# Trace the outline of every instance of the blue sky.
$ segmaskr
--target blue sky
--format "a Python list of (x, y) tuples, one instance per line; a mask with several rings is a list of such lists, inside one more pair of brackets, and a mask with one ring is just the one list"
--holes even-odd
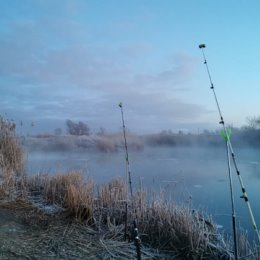
[[(238, 126), (246, 124), (246, 116), (256, 116), (260, 114), (259, 92), (260, 76), (260, 40), (259, 33), (260, 17), (258, 13), (260, 6), (260, 1), (230, 0), (188, 0), (62, 0), (0, 0), (0, 112), (18, 123), (22, 120), (27, 131), (44, 132), (63, 126), (66, 119), (86, 121), (94, 132), (102, 126), (110, 131), (117, 131), (121, 126), (120, 110), (117, 103), (123, 102), (127, 127), (134, 132), (157, 132), (163, 129), (171, 129), (175, 131), (182, 129), (193, 132), (207, 128), (213, 129), (218, 127), (219, 118), (198, 44), (203, 43), (207, 45), (205, 51), (215, 87), (226, 123)], [(33, 130), (29, 127), (33, 121), (35, 125)]]

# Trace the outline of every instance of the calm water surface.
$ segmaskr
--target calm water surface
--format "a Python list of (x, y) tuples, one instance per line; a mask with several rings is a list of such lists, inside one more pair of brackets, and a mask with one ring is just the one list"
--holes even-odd
[[(134, 189), (139, 189), (140, 183), (150, 192), (163, 190), (166, 197), (170, 197), (189, 203), (194, 207), (211, 214), (217, 223), (225, 228), (225, 230), (230, 230), (231, 224), (230, 198), (227, 165), (226, 153), (225, 149), (216, 148), (187, 147), (183, 148), (167, 147), (153, 148), (145, 147), (144, 151), (130, 151), (129, 156), (133, 185)], [(124, 151), (115, 153), (97, 153), (91, 152), (79, 153), (75, 152), (53, 153), (45, 153), (35, 152), (27, 155), (27, 170), (31, 175), (39, 172), (52, 174), (78, 169), (83, 170), (86, 175), (90, 176), (94, 179), (96, 183), (102, 183), (116, 177), (125, 177), (125, 168)], [(244, 148), (235, 150), (237, 162), (259, 227), (260, 227), (260, 204), (259, 200), (260, 192), (260, 149)], [(241, 190), (236, 173), (233, 166), (232, 170), (237, 218), (243, 228), (252, 231), (245, 202), (240, 198), (241, 194)]]

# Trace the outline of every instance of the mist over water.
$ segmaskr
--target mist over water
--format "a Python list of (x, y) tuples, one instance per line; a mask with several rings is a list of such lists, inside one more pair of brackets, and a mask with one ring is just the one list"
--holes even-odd
[[(225, 148), (201, 147), (152, 147), (146, 146), (144, 150), (140, 151), (134, 151), (130, 150), (129, 156), (133, 186), (134, 190), (139, 190), (141, 185), (150, 195), (154, 192), (161, 192), (167, 199), (171, 198), (180, 202), (188, 203), (195, 208), (212, 215), (217, 224), (224, 227), (225, 231), (230, 232), (231, 228), (231, 209), (226, 152)], [(30, 152), (27, 156), (27, 172), (31, 174), (40, 173), (45, 173), (54, 174), (71, 170), (82, 170), (85, 175), (90, 177), (97, 183), (102, 183), (115, 178), (125, 178), (126, 174), (124, 150), (118, 152), (108, 153), (88, 151), (82, 152)], [(238, 165), (258, 226), (260, 225), (260, 207), (259, 203), (260, 185), (260, 159), (259, 157), (260, 149), (246, 148), (235, 149), (235, 153)], [(253, 236), (253, 231), (247, 209), (244, 200), (239, 197), (242, 195), (240, 185), (234, 168), (232, 163), (232, 172), (237, 220), (243, 228), (248, 230), (249, 234)]]

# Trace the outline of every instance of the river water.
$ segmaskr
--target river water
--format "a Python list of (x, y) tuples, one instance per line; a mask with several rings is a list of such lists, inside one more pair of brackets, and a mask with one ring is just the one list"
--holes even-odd
[[(221, 148), (189, 147), (145, 147), (144, 151), (129, 151), (129, 157), (133, 187), (136, 191), (141, 186), (150, 193), (163, 191), (165, 197), (188, 203), (193, 207), (211, 215), (218, 225), (229, 232), (231, 229), (231, 208), (228, 175), (227, 160), (226, 150)], [(113, 153), (105, 153), (99, 152), (87, 151), (85, 152), (72, 152), (54, 153), (32, 152), (27, 155), (27, 170), (30, 174), (41, 173), (45, 173), (54, 174), (58, 172), (65, 172), (71, 170), (83, 170), (84, 173), (92, 178), (97, 183), (102, 183), (117, 177), (125, 178), (125, 159), (124, 151)], [(260, 205), (259, 201), (260, 191), (260, 149), (246, 148), (240, 148), (235, 151), (237, 162), (256, 220), (260, 227)], [(240, 185), (234, 168), (232, 163), (232, 173), (234, 188), (235, 204), (237, 219), (241, 226), (249, 232), (250, 236), (253, 236), (252, 226), (250, 220), (247, 208), (244, 200), (239, 197), (242, 195)]]

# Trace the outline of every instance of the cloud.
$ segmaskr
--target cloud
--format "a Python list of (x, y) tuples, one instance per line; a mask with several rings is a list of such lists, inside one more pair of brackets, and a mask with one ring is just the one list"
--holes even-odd
[(195, 70), (195, 64), (197, 60), (195, 58), (184, 53), (178, 53), (172, 56), (170, 65), (169, 63), (169, 68), (165, 69), (154, 74), (143, 74), (137, 75), (135, 79), (137, 83), (147, 86), (148, 89), (154, 88), (154, 89), (158, 88), (161, 90), (167, 89), (178, 90), (176, 89), (183, 90), (187, 89), (183, 83), (189, 82), (192, 78), (194, 74)]
[(170, 56), (165, 66), (151, 70), (144, 68), (139, 70), (140, 66), (150, 62), (149, 57), (153, 55), (154, 50), (151, 45), (144, 42), (127, 42), (115, 48), (113, 44), (100, 47), (101, 38), (96, 44), (92, 42), (91, 33), (93, 29), (89, 29), (87, 24), (81, 23), (77, 17), (82, 16), (89, 7), (82, 2), (66, 1), (63, 6), (59, 0), (56, 4), (46, 1), (29, 1), (37, 11), (27, 16), (19, 16), (15, 18), (8, 16), (4, 16), (5, 31), (0, 39), (1, 58), (0, 63), (0, 86), (1, 92), (0, 101), (2, 105), (1, 111), (6, 112), (17, 118), (25, 118), (29, 120), (42, 120), (46, 122), (64, 121), (68, 118), (88, 121), (96, 127), (104, 125), (118, 130), (118, 102), (123, 101), (129, 114), (129, 120), (135, 130), (159, 129), (168, 125), (167, 129), (180, 124), (193, 122), (195, 124), (200, 122), (211, 112), (200, 105), (194, 104), (188, 100), (184, 101), (177, 94), (181, 91), (188, 91), (187, 83), (191, 81), (194, 75), (196, 59), (186, 53), (180, 53)]

